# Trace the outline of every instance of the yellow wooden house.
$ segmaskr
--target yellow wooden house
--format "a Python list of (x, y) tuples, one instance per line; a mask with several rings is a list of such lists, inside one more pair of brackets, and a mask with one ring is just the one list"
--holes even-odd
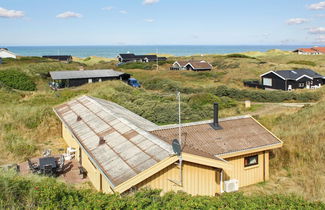
[[(205, 121), (183, 124), (181, 126), (182, 151), (181, 156), (176, 155), (171, 146), (173, 140), (179, 138), (179, 129), (178, 125), (159, 126), (114, 103), (94, 97), (83, 96), (53, 108), (62, 123), (62, 134), (68, 146), (76, 149), (76, 158), (83, 167), (87, 170), (89, 179), (97, 190), (108, 193), (125, 193), (145, 187), (160, 189), (164, 192), (173, 191), (183, 191), (195, 195), (207, 195), (212, 196), (226, 192), (234, 191), (238, 188), (269, 180), (269, 155), (271, 150), (282, 147), (283, 142), (250, 116), (244, 116), (220, 119), (215, 115), (213, 121)], [(180, 156), (183, 160), (180, 166)]]

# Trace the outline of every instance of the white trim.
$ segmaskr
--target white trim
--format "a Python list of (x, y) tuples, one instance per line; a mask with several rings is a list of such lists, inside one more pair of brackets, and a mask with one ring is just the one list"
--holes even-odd
[(262, 77), (270, 73), (272, 73), (276, 75), (281, 78), (281, 79), (286, 80), (285, 78), (273, 71), (270, 71), (265, 73), (259, 76)]
[(296, 81), (300, 80), (301, 78), (306, 77), (312, 80), (313, 80), (313, 78), (305, 74), (301, 76), (296, 79)]
[[(206, 69), (208, 68), (196, 68), (190, 63), (192, 62), (188, 62), (184, 67), (186, 68), (187, 65), (190, 65), (191, 66), (193, 70)], [(206, 62), (210, 67), (212, 70), (212, 65)]]
[(172, 65), (174, 66), (176, 63), (179, 67), (180, 68), (184, 68), (184, 66), (180, 65), (181, 64), (177, 62), (179, 61), (175, 61)]

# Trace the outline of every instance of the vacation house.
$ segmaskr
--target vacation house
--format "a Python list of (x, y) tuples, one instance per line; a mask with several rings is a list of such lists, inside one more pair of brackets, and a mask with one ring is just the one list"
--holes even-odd
[(309, 89), (313, 89), (321, 87), (325, 82), (325, 77), (309, 69), (299, 69), (297, 70), (286, 70), (270, 71), (265, 73), (260, 76), (262, 81), (262, 85), (263, 85), (265, 89), (278, 89), (288, 91), (286, 90), (301, 89), (305, 89), (303, 88)]
[(156, 62), (157, 60), (160, 61), (165, 61), (168, 59), (165, 57), (157, 57), (157, 55), (136, 55), (132, 53), (129, 53), (125, 54), (119, 54), (117, 57), (119, 62), (123, 63), (134, 62)]
[(176, 154), (172, 148), (172, 139), (178, 139), (178, 125), (159, 126), (114, 103), (97, 98), (87, 96), (83, 96), (55, 107), (54, 111), (62, 123), (62, 134), (68, 146), (76, 149), (77, 153), (76, 158), (88, 173), (88, 177), (97, 190), (107, 193), (125, 193), (145, 187), (161, 189), (165, 192), (172, 191), (183, 191), (195, 195), (207, 195), (212, 196), (226, 192), (236, 191), (239, 187), (243, 187), (265, 181), (269, 179), (269, 160), (271, 150), (282, 147), (282, 142), (253, 118), (249, 116), (244, 116), (222, 119), (218, 120), (218, 105), (214, 105), (214, 120), (182, 124), (181, 133), (181, 154)]
[(106, 70), (80, 70), (70, 71), (72, 70), (64, 71), (52, 71), (51, 70), (50, 75), (53, 81), (59, 83), (61, 88), (62, 87), (71, 87), (78, 86), (89, 83), (100, 82), (108, 80), (116, 80), (114, 79), (122, 80), (126, 80), (130, 78), (130, 75), (122, 72), (115, 71), (110, 69)]
[(72, 62), (72, 56), (70, 55), (46, 55), (41, 57), (51, 59), (57, 60), (62, 62), (66, 62), (67, 63)]
[(203, 60), (201, 61), (178, 61), (174, 62), (172, 66), (169, 68), (172, 70), (186, 70), (201, 71), (212, 70), (212, 65), (207, 62)]
[(11, 52), (6, 48), (0, 48), (0, 58), (12, 58), (16, 59), (17, 56), (13, 53)]
[(300, 55), (316, 55), (325, 54), (325, 47), (314, 47), (310, 48), (299, 48), (293, 51), (294, 52)]

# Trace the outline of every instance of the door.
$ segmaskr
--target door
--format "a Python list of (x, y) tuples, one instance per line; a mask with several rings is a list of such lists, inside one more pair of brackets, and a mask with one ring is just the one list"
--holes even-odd
[(88, 79), (88, 83), (92, 83), (92, 79)]
[(292, 85), (288, 85), (288, 90), (291, 91), (292, 89)]
[(307, 81), (306, 84), (306, 88), (309, 89), (310, 89), (310, 83), (311, 85), (310, 81)]

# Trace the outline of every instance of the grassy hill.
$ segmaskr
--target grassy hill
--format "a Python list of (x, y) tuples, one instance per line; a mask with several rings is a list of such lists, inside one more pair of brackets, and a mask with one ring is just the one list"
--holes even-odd
[[(24, 57), (17, 60), (5, 59), (4, 64), (0, 66), (0, 72), (14, 71), (23, 73), (36, 84), (36, 91), (24, 91), (15, 89), (7, 85), (1, 85), (0, 90), (0, 164), (21, 161), (28, 157), (39, 156), (44, 149), (52, 148), (55, 153), (60, 153), (59, 148), (65, 148), (65, 144), (60, 135), (60, 125), (52, 110), (54, 106), (75, 97), (85, 94), (113, 101), (158, 124), (177, 123), (177, 105), (175, 94), (177, 90), (182, 91), (182, 114), (184, 122), (212, 119), (212, 103), (217, 100), (221, 106), (221, 117), (225, 117), (246, 114), (258, 115), (258, 119), (285, 142), (283, 149), (277, 150), (271, 160), (271, 178), (269, 182), (245, 188), (245, 194), (267, 194), (282, 193), (287, 194), (294, 193), (308, 199), (325, 201), (324, 152), (325, 152), (324, 135), (325, 89), (313, 90), (301, 90), (290, 93), (259, 91), (244, 87), (242, 81), (246, 79), (258, 79), (260, 74), (270, 70), (298, 68), (311, 68), (325, 75), (325, 56), (307, 56), (291, 54), (283, 54), (279, 52), (268, 52), (258, 55), (246, 54), (251, 57), (211, 55), (203, 57), (214, 65), (214, 69), (210, 72), (169, 71), (170, 63), (162, 63), (157, 72), (153, 63), (151, 68), (145, 69), (126, 68), (122, 66), (117, 70), (129, 73), (140, 81), (144, 88), (138, 89), (131, 88), (121, 81), (108, 81), (100, 83), (89, 84), (76, 88), (65, 89), (55, 92), (48, 87), (48, 72), (56, 70), (76, 70), (82, 66), (86, 69), (94, 69), (115, 68), (116, 61), (93, 62), (81, 61), (66, 64), (45, 59)], [(264, 102), (276, 102), (287, 101), (291, 102), (308, 101), (318, 102), (317, 104), (299, 109), (268, 104), (255, 104), (249, 109), (244, 108), (242, 100), (249, 99), (253, 101), (261, 101), (261, 96)], [(180, 59), (201, 59), (201, 55), (183, 58), (170, 57), (169, 62)], [(300, 97), (291, 97), (295, 93)]]

